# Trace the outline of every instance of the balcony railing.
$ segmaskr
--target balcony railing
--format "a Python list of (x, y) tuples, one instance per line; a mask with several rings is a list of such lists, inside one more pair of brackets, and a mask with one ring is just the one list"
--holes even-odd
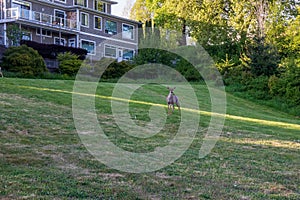
[(11, 8), (6, 10), (6, 19), (20, 19), (29, 21), (33, 23), (43, 24), (45, 25), (52, 26), (64, 29), (71, 29), (76, 30), (77, 28), (77, 24), (76, 20), (72, 20), (42, 13), (34, 11), (24, 9), (16, 8)]

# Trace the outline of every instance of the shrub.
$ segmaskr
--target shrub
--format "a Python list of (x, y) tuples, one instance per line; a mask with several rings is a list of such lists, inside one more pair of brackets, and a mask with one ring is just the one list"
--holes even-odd
[(257, 99), (263, 100), (268, 99), (270, 99), (268, 83), (268, 79), (270, 79), (266, 76), (260, 76), (252, 79), (247, 85), (247, 89), (251, 96)]
[(124, 61), (120, 62), (114, 61), (107, 67), (103, 74), (102, 78), (105, 79), (113, 79), (122, 77), (123, 75), (134, 67), (135, 66), (129, 63), (130, 62)]
[(69, 52), (65, 52), (67, 53), (62, 53), (58, 54), (57, 59), (59, 62), (59, 70), (61, 74), (65, 74), (71, 76), (75, 76), (78, 71), (82, 63), (82, 60), (80, 60), (78, 55), (73, 54)]
[(39, 55), (37, 51), (25, 45), (21, 45), (23, 46), (14, 47), (10, 47), (4, 52), (2, 60), (3, 60), (2, 65), (2, 66), (6, 71), (18, 73), (22, 76), (25, 77), (33, 77), (43, 73), (47, 71), (47, 69), (44, 61), (42, 57), (42, 56)]

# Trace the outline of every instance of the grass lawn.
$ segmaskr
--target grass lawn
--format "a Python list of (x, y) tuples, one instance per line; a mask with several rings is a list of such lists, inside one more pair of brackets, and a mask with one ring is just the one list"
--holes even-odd
[[(201, 114), (199, 128), (196, 137), (188, 150), (180, 158), (170, 165), (155, 172), (141, 173), (127, 173), (110, 168), (100, 162), (91, 155), (82, 143), (75, 129), (72, 111), (72, 93), (74, 81), (52, 80), (41, 80), (2, 78), (0, 84), (0, 199), (227, 199), (239, 199), (243, 200), (258, 199), (300, 199), (300, 119), (282, 112), (227, 94), (227, 113), (224, 127), (220, 138), (211, 153), (202, 159), (198, 157), (199, 150), (210, 119), (210, 115)], [(109, 98), (96, 98), (97, 117), (107, 137), (117, 145), (126, 150), (134, 152), (147, 152), (161, 146), (167, 145), (174, 135), (165, 133), (177, 130), (180, 119), (180, 113), (176, 110), (173, 115), (168, 116), (165, 127), (158, 135), (145, 139), (140, 139), (128, 136), (119, 129), (114, 120), (110, 106), (111, 102)], [(132, 99), (140, 101), (165, 104), (165, 97), (168, 91), (162, 86), (149, 84), (142, 87), (133, 94)], [(149, 120), (148, 111), (151, 106), (142, 104), (130, 103), (130, 114), (136, 118), (136, 123), (142, 125)], [(198, 98), (201, 111), (210, 111), (210, 100), (206, 85), (193, 85)], [(97, 89), (97, 95), (109, 97), (113, 92), (114, 83), (100, 83)]]

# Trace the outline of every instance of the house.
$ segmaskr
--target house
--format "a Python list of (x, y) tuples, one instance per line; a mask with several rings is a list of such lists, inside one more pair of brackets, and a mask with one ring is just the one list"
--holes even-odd
[(111, 7), (118, 3), (110, 0), (0, 0), (0, 45), (9, 46), (9, 42), (7, 28), (10, 24), (17, 24), (22, 33), (21, 40), (29, 40), (45, 44), (56, 44), (65, 46), (82, 48), (87, 50), (88, 56), (94, 59), (100, 59), (103, 57), (109, 57), (121, 60), (131, 60), (138, 46), (138, 28), (141, 24), (135, 21), (112, 15), (111, 12)]

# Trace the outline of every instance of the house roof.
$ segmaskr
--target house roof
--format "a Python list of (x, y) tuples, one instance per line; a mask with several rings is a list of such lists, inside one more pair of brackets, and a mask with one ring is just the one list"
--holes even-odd
[(108, 0), (103, 0), (101, 1), (106, 2), (112, 4), (117, 4), (119, 3), (114, 1)]

